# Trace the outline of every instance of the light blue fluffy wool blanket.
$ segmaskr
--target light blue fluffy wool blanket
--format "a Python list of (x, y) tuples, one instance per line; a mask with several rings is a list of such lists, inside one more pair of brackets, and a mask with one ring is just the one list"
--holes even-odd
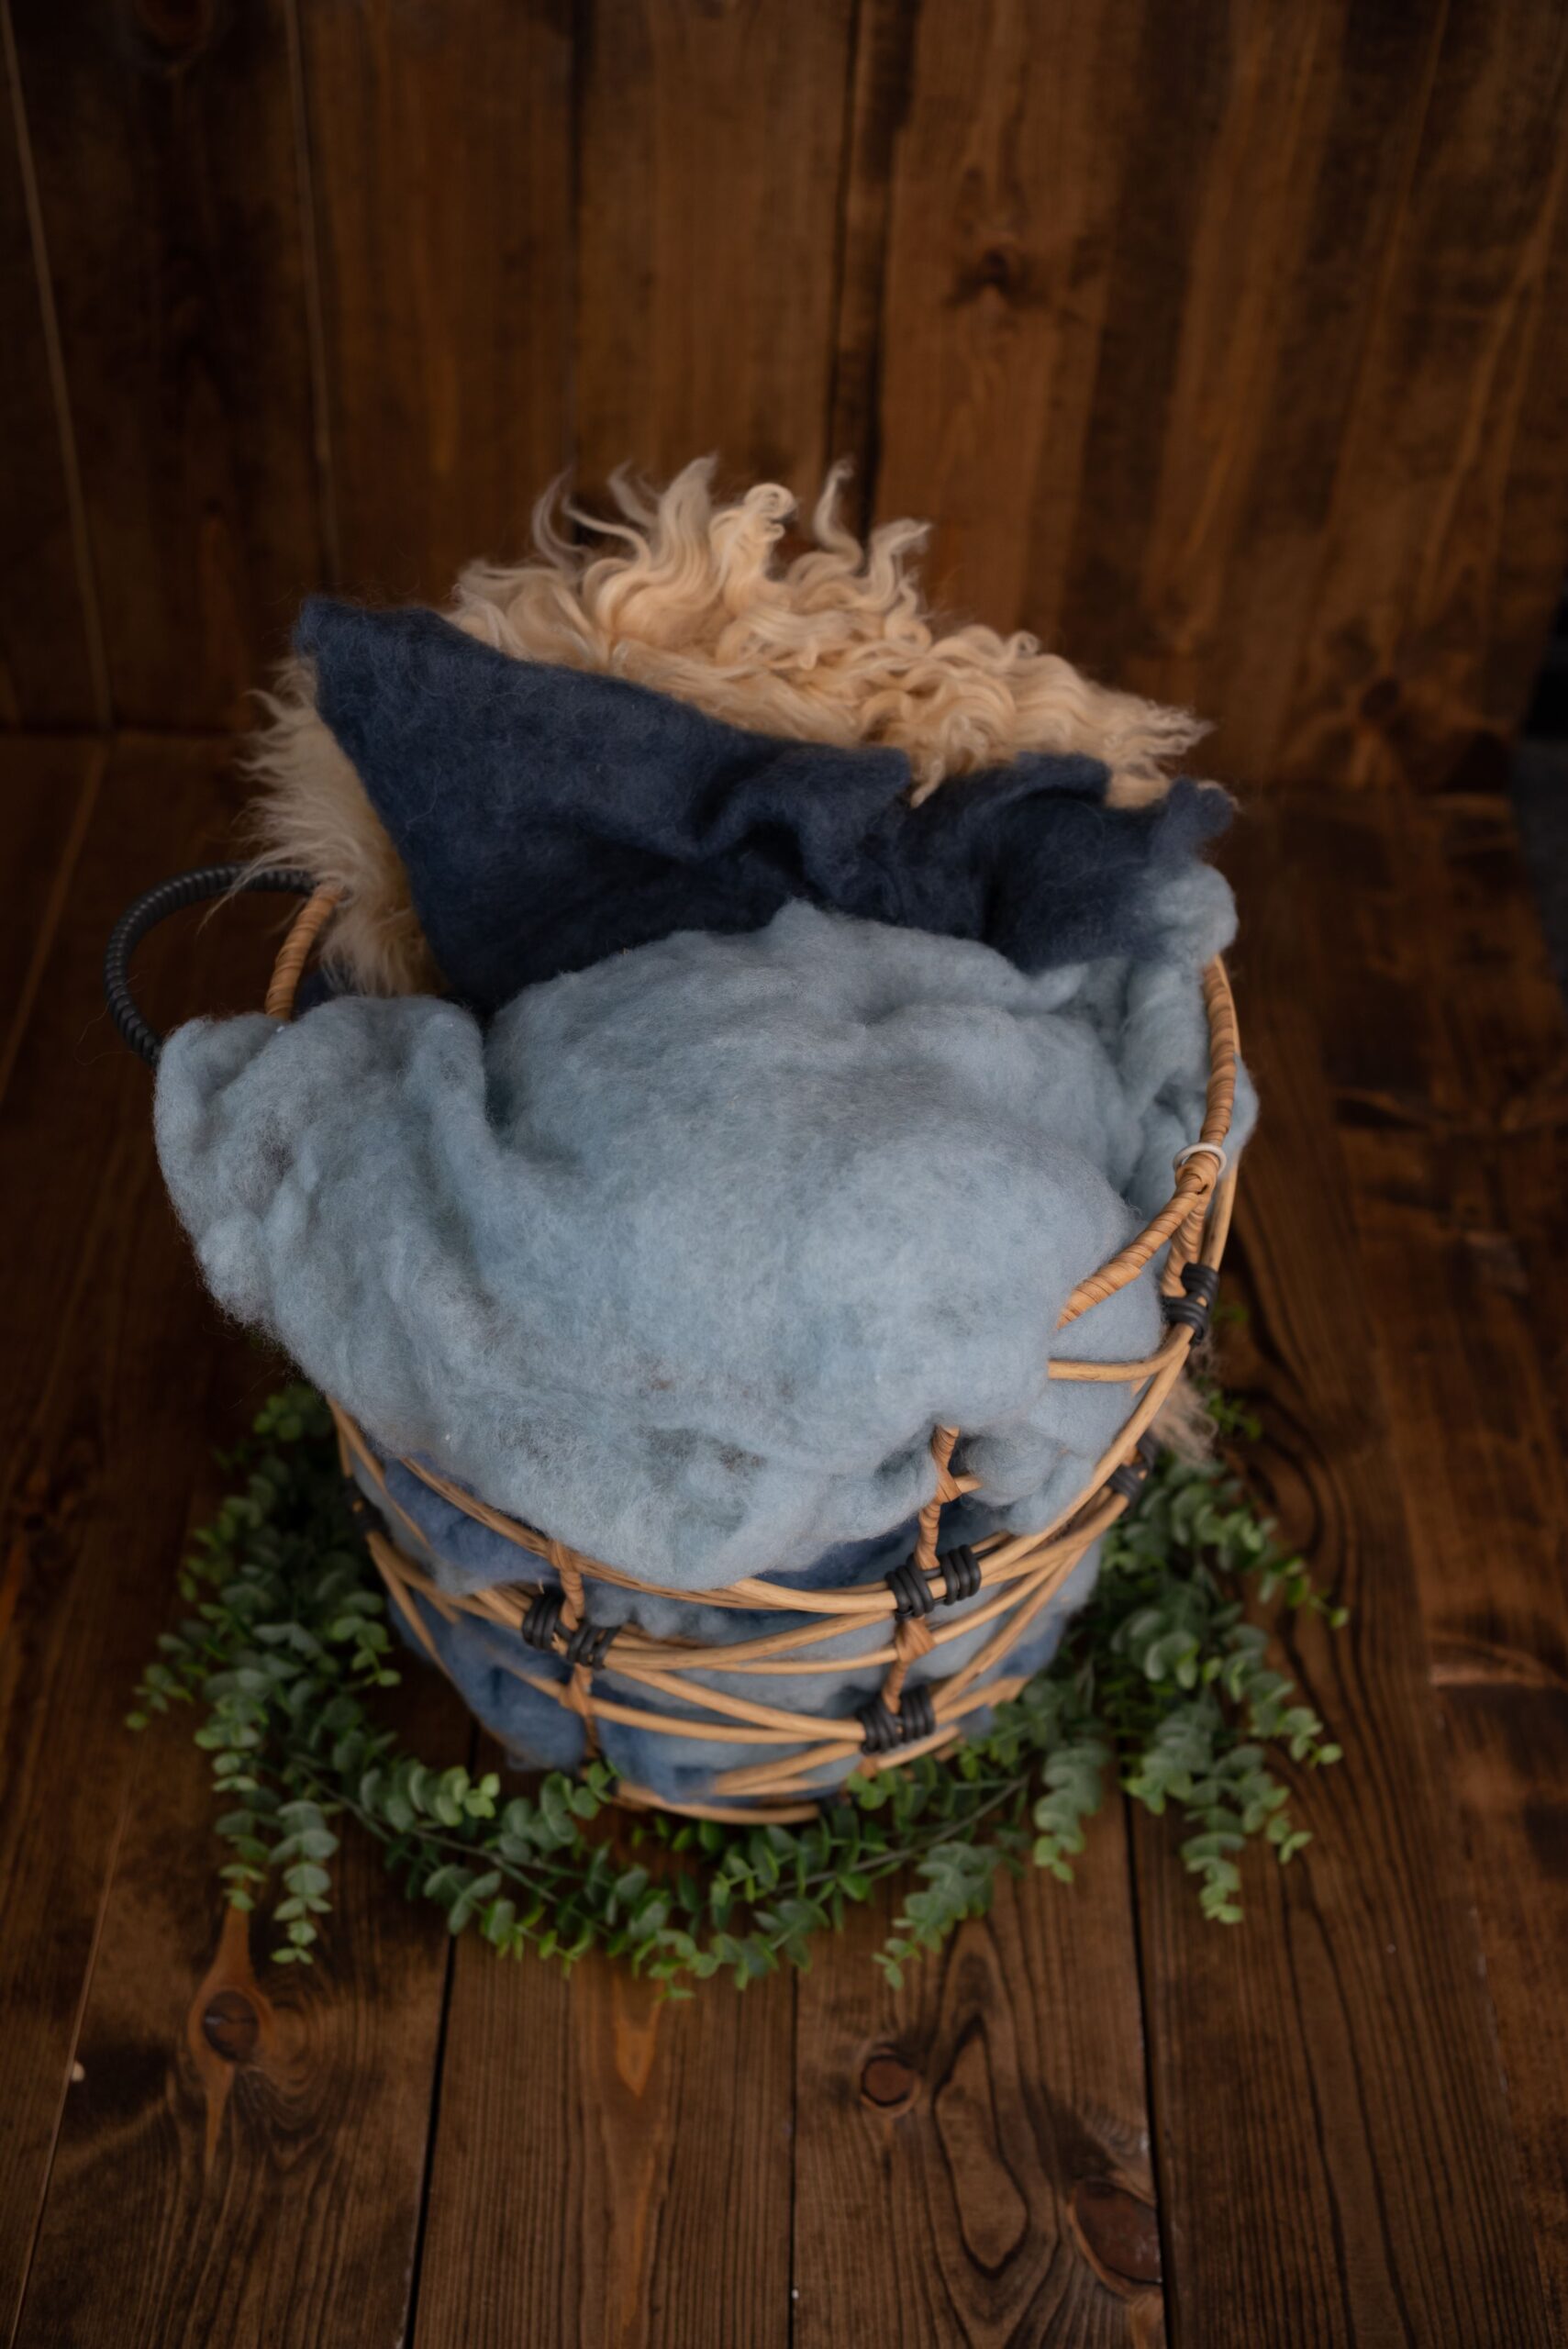
[[(964, 1431), (961, 1464), (983, 1479), (985, 1522), (1035, 1531), (1073, 1497), (1128, 1410), (1124, 1387), (1049, 1381), (1056, 1321), (1068, 1293), (1169, 1196), (1173, 1152), (1199, 1131), (1207, 1055), (1198, 972), (1234, 926), (1224, 881), (1193, 864), (1165, 890), (1159, 952), (1026, 975), (987, 946), (789, 905), (761, 932), (731, 938), (684, 932), (524, 992), (488, 1024), (430, 998), (336, 1000), (286, 1028), (262, 1016), (193, 1023), (172, 1035), (160, 1061), (156, 1138), (169, 1187), (219, 1303), (275, 1337), (389, 1453), (417, 1454), (510, 1513), (649, 1581), (696, 1591), (770, 1570), (842, 1580), (846, 1545), (896, 1538), (934, 1487), (928, 1439), (937, 1422)], [(1062, 1351), (1100, 1360), (1147, 1353), (1161, 1336), (1155, 1282), (1147, 1276), (1072, 1325)], [(747, 1755), (665, 1738), (658, 1785)], [(788, 1683), (793, 1705), (849, 1711), (870, 1692), (846, 1678)], [(594, 1615), (610, 1620), (613, 1596), (654, 1631), (675, 1603), (594, 1588)], [(438, 1532), (429, 1554), (439, 1577), (472, 1584), (484, 1573), (446, 1556)], [(518, 1579), (515, 1552), (490, 1578)], [(1251, 1119), (1243, 1083), (1235, 1141)]]

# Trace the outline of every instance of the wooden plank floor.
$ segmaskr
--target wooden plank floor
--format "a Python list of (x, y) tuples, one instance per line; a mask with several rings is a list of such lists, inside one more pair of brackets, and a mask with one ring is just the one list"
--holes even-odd
[[(1292, 794), (1254, 808), (1232, 853), (1248, 919), (1235, 974), (1266, 1119), (1249, 1163), (1231, 1287), (1252, 1309), (1227, 1365), (1264, 1420), (1257, 1470), (1285, 1525), (1355, 1608), (1345, 1634), (1302, 1636), (1293, 1663), (1350, 1754), (1298, 1797), (1316, 1840), (1284, 1877), (1251, 1865), (1243, 1929), (1202, 1925), (1168, 1825), (1106, 1813), (1075, 1889), (1027, 1882), (895, 1995), (870, 1964), (877, 1920), (862, 1918), (806, 1976), (659, 2010), (641, 1988), (588, 1966), (571, 1980), (445, 1941), (350, 1843), (322, 1963), (312, 1976), (258, 1979), (220, 1900), (205, 1768), (179, 1719), (137, 1742), (121, 1725), (130, 1685), (166, 1612), (183, 1531), (214, 1497), (210, 1455), (275, 1371), (217, 1325), (157, 1186), (147, 1085), (97, 1008), (97, 961), (111, 918), (133, 890), (215, 850), (235, 800), (224, 741), (136, 738), (12, 741), (0, 754), (14, 869), (0, 955), (0, 1225), (9, 1237), (0, 1298), (0, 2338), (38, 2349), (539, 2349), (1137, 2344), (1226, 2349), (1544, 2344), (1568, 2337), (1568, 1041), (1500, 802)], [(146, 993), (155, 1019), (254, 999), (267, 943), (254, 907), (149, 949)], [(447, 1690), (421, 1675), (403, 1694), (428, 1750), (466, 1753), (468, 1727)]]

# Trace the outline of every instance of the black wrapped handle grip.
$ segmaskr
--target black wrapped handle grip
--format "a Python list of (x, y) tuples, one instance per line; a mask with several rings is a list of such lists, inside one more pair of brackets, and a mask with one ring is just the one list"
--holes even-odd
[(104, 966), (105, 992), (110, 1015), (122, 1040), (150, 1065), (156, 1065), (163, 1041), (136, 1007), (129, 985), (129, 964), (136, 949), (147, 933), (170, 915), (195, 904), (242, 892), (277, 893), (310, 896), (316, 886), (314, 875), (300, 868), (253, 869), (236, 863), (205, 867), (170, 878), (144, 893), (120, 917), (108, 941)]

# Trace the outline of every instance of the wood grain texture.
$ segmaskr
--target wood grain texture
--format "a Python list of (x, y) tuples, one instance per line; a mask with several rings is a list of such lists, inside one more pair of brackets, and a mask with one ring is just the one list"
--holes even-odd
[(195, 727), (232, 724), (284, 636), (295, 603), (322, 570), (298, 193), (283, 0), (228, 9), (165, 10), (145, 0), (99, 0), (65, 11), (47, 0), (15, 0), (15, 25), (116, 712), (122, 722)]
[(1275, 761), (1278, 779), (1436, 783), (1487, 752), (1494, 779), (1501, 766), (1498, 740), (1524, 704), (1568, 551), (1568, 471), (1520, 440), (1523, 420), (1537, 433), (1548, 414), (1562, 420), (1568, 338), (1568, 145), (1561, 135), (1568, 91), (1568, 12), (1530, 0), (1452, 0), (1443, 12), (1406, 193), (1361, 356), (1354, 399), (1340, 432), (1332, 496)]
[[(278, 1379), (278, 1365), (222, 1334), (162, 1195), (151, 1152), (150, 1075), (117, 1042), (98, 1006), (98, 964), (109, 925), (133, 887), (219, 850), (234, 789), (219, 746), (145, 741), (120, 747), (102, 785), (81, 852), (61, 841), (59, 927), (5, 1105), (0, 1199), (12, 1236), (5, 1285), (5, 1602), (10, 1613), (0, 1689), (7, 1801), (0, 1813), (1, 1991), (12, 2049), (0, 2153), (0, 2321), (6, 2332), (26, 2281), (18, 2339), (38, 2344), (95, 2340), (312, 2343), (399, 2336), (413, 2259), (447, 1958), (439, 1922), (410, 1911), (367, 1848), (348, 1851), (328, 1965), (309, 1977), (250, 1977), (241, 1935), (222, 1934), (214, 1804), (205, 1764), (179, 1715), (139, 1745), (122, 1726), (135, 1678), (167, 1613), (188, 1513), (206, 1514), (223, 1483), (210, 1454)], [(278, 915), (250, 905), (150, 939), (137, 961), (138, 995), (158, 1024), (195, 1008), (253, 1006), (274, 949)], [(417, 1743), (462, 1750), (467, 1721), (451, 1692), (422, 1675), (411, 1700)], [(40, 745), (6, 751), (7, 805), (28, 770), (51, 774)], [(47, 1229), (39, 1225), (39, 1168), (50, 1168)]]
[(1562, 1178), (1568, 1137), (1568, 1051), (1562, 1000), (1543, 943), (1534, 896), (1522, 868), (1511, 811), (1500, 798), (1456, 796), (1435, 801), (1432, 821), (1412, 834), (1416, 845), (1426, 849), (1436, 917), (1418, 916), (1436, 971), (1444, 1037), (1465, 1102), (1479, 1102), (1496, 1144), (1492, 1159), (1497, 1212), (1525, 1274), (1518, 1294), (1536, 1341), (1562, 1442), (1568, 1446), (1568, 1186)]
[(1084, 0), (1056, 0), (1044, 11), (1022, 0), (929, 0), (919, 12), (893, 159), (879, 373), (877, 515), (929, 517), (939, 527), (932, 576), (937, 594), (1004, 629), (1025, 622), (1054, 635), (1062, 622), (1056, 602), (1037, 584), (1051, 549), (1060, 568), (1077, 506), (1083, 457), (1094, 407), (1119, 191), (1131, 158), (1106, 132), (1133, 111), (1140, 61), (1137, 16)]
[[(1301, 930), (1367, 1284), (1384, 1341), (1391, 1431), (1413, 1525), (1418, 1583), (1439, 1684), (1487, 1680), (1518, 1684), (1568, 1671), (1568, 1477), (1562, 1456), (1562, 1395), (1540, 1360), (1530, 1273), (1513, 1227), (1533, 1198), (1549, 1230), (1561, 1226), (1568, 1097), (1568, 1028), (1516, 866), (1507, 803), (1475, 800), (1410, 807), (1384, 798), (1285, 794), (1269, 820), (1305, 906)], [(1469, 918), (1457, 901), (1469, 865)], [(1507, 1049), (1496, 1015), (1511, 1005)]]
[[(1003, 628), (1022, 623), (1109, 681), (1197, 707), (1221, 722), (1211, 756), (1224, 774), (1381, 783), (1439, 780), (1518, 717), (1568, 556), (1568, 468), (1563, 465), (1568, 249), (1561, 123), (1568, 21), (1532, 1), (1373, 11), (1339, 1), (1207, 0), (1186, 11), (926, 0), (892, 156), (885, 283), (877, 348), (878, 512), (929, 514), (939, 523), (932, 575), (941, 596)], [(881, 167), (875, 141), (850, 208), (874, 209)]]
[(316, 213), (338, 557), (345, 588), (392, 599), (443, 600), (462, 565), (478, 557), (514, 558), (526, 542), (531, 504), (570, 461), (569, 389), (572, 365), (572, 11), (566, 0), (468, 0), (457, 9), (432, 0), (344, 0), (344, 5), (298, 10)]
[(552, 1964), (506, 1964), (471, 1939), (456, 1949), (413, 2349), (511, 2349), (520, 2342), (613, 2349), (782, 2349), (790, 2339), (790, 2221), (792, 2192), (794, 1983), (777, 1976), (741, 1993), (715, 1982), (690, 2001), (659, 2004), (655, 1989), (594, 1960), (565, 1976)]
[[(1345, 1633), (1303, 1632), (1292, 1649), (1304, 1687), (1347, 1746), (1349, 1760), (1303, 1787), (1299, 1810), (1317, 1840), (1286, 1872), (1251, 1871), (1251, 1926), (1226, 1935), (1199, 1923), (1170, 1837), (1139, 1821), (1135, 1850), (1160, 2188), (1179, 2343), (1438, 2341), (1549, 2338), (1461, 1846), (1452, 1815), (1381, 1379), (1310, 996), (1314, 963), (1301, 933), (1313, 916), (1276, 826), (1262, 812), (1244, 829), (1234, 854), (1242, 902), (1270, 909), (1247, 933), (1237, 973), (1246, 1042), (1267, 1110), (1249, 1156), (1234, 1291), (1249, 1296), (1251, 1326), (1231, 1350), (1230, 1376), (1259, 1406), (1266, 1432), (1253, 1462), (1290, 1540), (1302, 1542), (1355, 1611)], [(1245, 2079), (1245, 2096), (1217, 2095), (1221, 2078)], [(1229, 2198), (1248, 2179), (1244, 2210)]]
[(1125, 1828), (1116, 1809), (1095, 1822), (1091, 1847), (1071, 1890), (1042, 1877), (1002, 1887), (992, 1918), (965, 1927), (943, 1954), (912, 1968), (895, 1994), (873, 1963), (895, 1903), (862, 1912), (799, 1987), (795, 2206), (795, 2343), (809, 2349), (858, 2341), (916, 2349), (936, 2343), (1038, 2344), (1045, 2349), (1151, 2349), (1164, 2339), (1159, 2227), (1153, 2203)]
[[(150, 1631), (162, 1619), (193, 1475), (206, 1448), (211, 1320), (155, 1174), (148, 1074), (116, 1041), (101, 1007), (98, 969), (108, 930), (132, 890), (210, 850), (225, 804), (212, 752), (171, 748), (153, 758), (121, 757), (106, 777), (16, 1058), (0, 1119), (0, 1226), (7, 1236), (0, 1302), (0, 1540), (6, 1636), (0, 1644), (0, 2006), (7, 2015), (7, 2126), (0, 2132), (0, 2329), (8, 2325), (26, 2267), (72, 2057), (81, 1998), (129, 1783), (133, 1743), (122, 1720)], [(148, 1002), (166, 1019), (176, 991), (169, 948), (180, 951), (180, 990), (214, 991), (218, 938), (186, 925), (183, 939), (147, 949)], [(6, 748), (7, 806), (19, 778)]]
[(1565, 1961), (1568, 1940), (1568, 1693), (1543, 1674), (1530, 1686), (1480, 1682), (1444, 1687), (1442, 1700), (1451, 1777), (1463, 1816), (1491, 1995), (1497, 2013), (1501, 2051), (1550, 2320), (1550, 2339), (1568, 2339), (1568, 2101), (1563, 2098)]
[[(0, 399), (15, 466), (6, 496), (16, 564), (0, 595), (0, 717), (79, 720), (106, 697), (83, 686), (81, 580), (99, 595), (115, 708), (148, 725), (231, 723), (306, 590), (325, 578), (381, 596), (440, 598), (464, 561), (518, 551), (534, 496), (570, 462), (591, 495), (622, 461), (662, 475), (713, 448), (730, 484), (773, 474), (809, 493), (833, 454), (858, 461), (857, 512), (931, 516), (937, 597), (1005, 629), (1026, 624), (1099, 675), (1217, 717), (1214, 766), (1227, 776), (1430, 785), (1487, 771), (1523, 706), (1568, 553), (1568, 15), (1538, 0), (1424, 0), (1377, 9), (1341, 0), (1200, 0), (1179, 15), (1146, 0), (834, 0), (792, 12), (758, 0), (348, 1), (326, 9), (286, 0), (175, 18), (142, 0), (93, 0), (83, 12), (15, 0), (24, 102), (60, 323), (64, 396), (54, 397), (18, 172), (0, 159), (0, 292), (19, 329)], [(61, 418), (75, 426), (88, 548), (75, 562), (61, 470)]]
[(1385, 1364), (1391, 1440), (1468, 1842), (1488, 1982), (1554, 2326), (1568, 2331), (1568, 1914), (1563, 1789), (1568, 1787), (1568, 1478), (1563, 1464), (1562, 1394), (1534, 1341), (1530, 1268), (1519, 1238), (1538, 1219), (1562, 1222), (1568, 1125), (1568, 1026), (1525, 895), (1506, 802), (1436, 800), (1404, 808), (1371, 794), (1329, 809), (1315, 796), (1281, 808), (1286, 857), (1309, 904), (1313, 984), (1361, 1244), (1366, 1296)]
[[(265, 1932), (224, 1906), (211, 1778), (183, 1715), (157, 1723), (141, 1744), (17, 2343), (23, 2349), (103, 2339), (111, 2309), (116, 2339), (182, 2349), (336, 2349), (350, 2343), (396, 2343), (406, 2336), (450, 1945), (436, 1912), (410, 1909), (366, 1839), (350, 1835), (335, 1867), (334, 1910), (312, 1969), (270, 1967)], [(468, 1729), (456, 1698), (431, 1675), (417, 1674), (395, 1716), (417, 1752), (461, 1753)]]
[(10, 915), (0, 932), (0, 1104), (29, 1020), (66, 902), (109, 751), (107, 740), (98, 737), (27, 737), (8, 736), (0, 751), (0, 805), (4, 806), (11, 900)]
[(717, 451), (727, 481), (782, 480), (806, 496), (819, 485), (826, 462), (839, 250), (839, 217), (851, 77), (851, 0), (817, 0), (809, 8), (780, 9), (762, 0), (595, 0), (585, 12), (579, 151), (580, 207), (575, 326), (578, 471), (592, 489), (623, 461), (664, 476), (695, 456)]
[(1127, 159), (1112, 244), (1098, 373), (1069, 545), (1037, 535), (1030, 604), (1062, 615), (1067, 651), (1116, 683), (1199, 709), (1218, 723), (1212, 754), (1222, 773), (1273, 782), (1288, 751), (1285, 711), (1334, 491), (1339, 453), (1411, 171), (1443, 12), (1440, 4), (1373, 11), (1330, 0), (1285, 10), (1249, 0), (1204, 7), (1183, 26), (1160, 10), (1147, 13), (1136, 109), (1100, 127)]
[(7, 26), (0, 30), (0, 542), (7, 551), (0, 572), (0, 726), (90, 726), (105, 722), (107, 715), (95, 671), (72, 513), (62, 419), (47, 343), (46, 289), (37, 265), (36, 224), (29, 217), (28, 181), (31, 163)]
[(921, 0), (860, 0), (855, 16), (851, 94), (844, 172), (828, 451), (833, 460), (849, 459), (854, 468), (846, 494), (846, 509), (862, 531), (871, 519), (874, 487), (881, 463), (881, 400), (885, 264), (895, 141), (908, 108), (915, 33)]

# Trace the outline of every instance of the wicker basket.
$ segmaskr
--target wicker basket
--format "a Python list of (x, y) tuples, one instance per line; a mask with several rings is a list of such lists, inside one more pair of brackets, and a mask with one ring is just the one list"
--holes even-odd
[[(979, 1482), (951, 1468), (960, 1431), (939, 1425), (930, 1435), (937, 1491), (920, 1513), (912, 1557), (884, 1578), (854, 1586), (813, 1591), (752, 1575), (723, 1588), (687, 1592), (646, 1583), (504, 1515), (415, 1460), (402, 1464), (445, 1500), (518, 1549), (518, 1582), (458, 1597), (439, 1587), (397, 1543), (400, 1528), (417, 1533), (389, 1492), (376, 1453), (347, 1410), (332, 1402), (346, 1475), (375, 1492), (382, 1523), (367, 1525), (368, 1548), (395, 1606), (423, 1649), (440, 1665), (421, 1607), (453, 1621), (466, 1615), (517, 1637), (517, 1675), (580, 1715), (591, 1747), (598, 1720), (714, 1743), (777, 1749), (776, 1757), (716, 1774), (711, 1802), (675, 1802), (622, 1778), (619, 1799), (708, 1819), (793, 1821), (815, 1815), (827, 1767), (873, 1772), (957, 1742), (968, 1715), (1017, 1695), (1024, 1679), (998, 1669), (1087, 1550), (1123, 1514), (1149, 1470), (1148, 1431), (1207, 1328), (1232, 1209), (1234, 1181), (1224, 1152), (1235, 1093), (1238, 1040), (1233, 997), (1218, 959), (1203, 973), (1210, 1061), (1202, 1134), (1177, 1157), (1172, 1198), (1132, 1241), (1073, 1290), (1059, 1327), (1145, 1275), (1168, 1242), (1161, 1283), (1165, 1334), (1156, 1353), (1138, 1362), (1052, 1361), (1051, 1378), (1126, 1384), (1131, 1397), (1129, 1416), (1075, 1499), (1038, 1534), (992, 1534), (970, 1549), (940, 1551), (941, 1511)], [(111, 941), (105, 977), (111, 1009), (125, 1038), (151, 1061), (159, 1043), (130, 998), (127, 968), (137, 941), (167, 912), (239, 885), (309, 892), (279, 952), (264, 1008), (281, 1020), (291, 1017), (301, 974), (338, 901), (300, 872), (250, 874), (218, 866), (163, 885), (128, 910)], [(657, 1638), (634, 1624), (595, 1624), (590, 1597), (595, 1581), (695, 1606), (793, 1617), (790, 1627), (725, 1642)], [(711, 1688), (693, 1674), (809, 1675), (885, 1667), (879, 1695), (852, 1718), (821, 1717)], [(984, 1627), (990, 1635), (950, 1676), (908, 1685), (913, 1663)], [(606, 1696), (595, 1683), (613, 1642), (615, 1678), (646, 1694), (637, 1706)], [(886, 1631), (881, 1642), (841, 1657), (811, 1654), (825, 1640)], [(529, 1671), (530, 1651), (563, 1660), (563, 1679)], [(963, 1602), (963, 1613), (941, 1626), (942, 1610)]]

